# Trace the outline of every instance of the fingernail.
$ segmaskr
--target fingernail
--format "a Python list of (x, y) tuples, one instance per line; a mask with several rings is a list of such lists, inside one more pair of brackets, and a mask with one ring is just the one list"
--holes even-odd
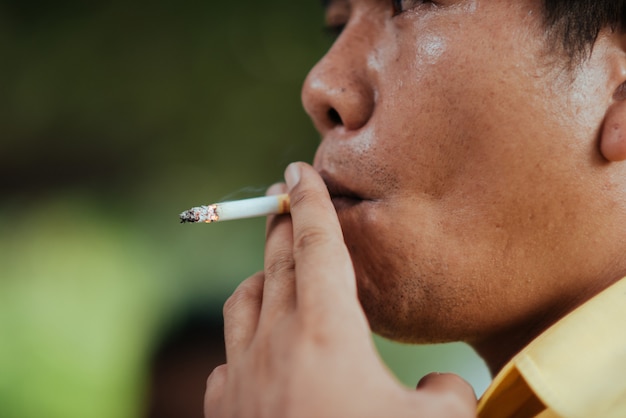
[(300, 180), (301, 170), (298, 163), (291, 163), (285, 171), (285, 178), (288, 190), (290, 191), (297, 185)]

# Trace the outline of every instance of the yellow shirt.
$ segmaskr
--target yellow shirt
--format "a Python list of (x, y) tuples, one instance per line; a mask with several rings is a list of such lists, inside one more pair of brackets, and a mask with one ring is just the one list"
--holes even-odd
[(496, 377), (479, 402), (478, 418), (524, 418), (531, 417), (550, 418), (554, 417), (571, 418), (626, 418), (626, 277), (605, 290), (569, 314), (542, 334), (511, 360)]

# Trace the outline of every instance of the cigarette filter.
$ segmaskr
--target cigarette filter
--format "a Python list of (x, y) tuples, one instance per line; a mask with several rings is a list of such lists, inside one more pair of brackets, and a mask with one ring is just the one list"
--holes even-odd
[(290, 202), (288, 194), (281, 194), (234, 201), (222, 202), (203, 206), (195, 207), (183, 212), (179, 216), (182, 223), (211, 223), (221, 221), (239, 219), (278, 214), (288, 213), (290, 209)]

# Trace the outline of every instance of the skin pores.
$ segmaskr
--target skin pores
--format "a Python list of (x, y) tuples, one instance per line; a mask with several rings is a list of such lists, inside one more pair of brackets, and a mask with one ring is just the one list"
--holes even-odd
[[(443, 1), (436, 4), (416, 2), (413, 8), (394, 16), (390, 1), (356, 0), (337, 7), (333, 2), (327, 11), (348, 24), (331, 49), (310, 73), (303, 88), (303, 103), (322, 137), (314, 164), (336, 191), (335, 203), (357, 273), (359, 296), (374, 330), (389, 337), (414, 342), (466, 340), (484, 353), (493, 370), (545, 327), (580, 302), (580, 296), (619, 276), (624, 259), (616, 244), (623, 236), (624, 228), (614, 228), (616, 217), (623, 216), (606, 186), (616, 177), (597, 152), (597, 136), (616, 85), (610, 81), (607, 59), (610, 38), (601, 38), (590, 59), (571, 72), (547, 45), (538, 1)], [(499, 340), (498, 357), (481, 348)]]

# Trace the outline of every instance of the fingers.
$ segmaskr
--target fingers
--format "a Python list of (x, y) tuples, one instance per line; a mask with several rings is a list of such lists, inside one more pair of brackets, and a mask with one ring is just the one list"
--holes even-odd
[[(295, 309), (295, 290), (292, 223), (290, 216), (269, 216), (267, 223), (267, 233), (264, 264), (265, 279), (263, 293), (263, 306), (260, 319), (262, 323), (269, 321), (271, 327), (277, 314)], [(277, 184), (268, 189), (268, 194), (275, 194), (286, 193), (286, 186), (282, 184)]]
[[(324, 182), (313, 168), (303, 163), (294, 163), (288, 167), (285, 174), (291, 200), (291, 216), (293, 224), (293, 248), (295, 264), (297, 296), (298, 307), (304, 309), (316, 308), (325, 311), (337, 313), (337, 309), (343, 307), (361, 313), (356, 294), (356, 286), (354, 272), (349, 254), (343, 240), (343, 236), (338, 218)], [(333, 310), (324, 309), (332, 305)]]
[[(430, 373), (422, 378), (416, 387), (418, 391), (430, 397), (436, 397), (447, 402), (446, 406), (451, 412), (449, 416), (465, 416), (462, 411), (475, 411), (477, 400), (473, 388), (466, 381), (456, 374), (448, 373)], [(443, 407), (440, 403), (439, 408)]]
[(223, 311), (224, 317), (224, 331), (227, 360), (229, 363), (236, 360), (244, 349), (248, 346), (254, 335), (259, 321), (259, 316), (261, 308), (264, 278), (263, 273), (257, 273), (240, 284), (235, 291), (228, 299), (224, 305)]
[(222, 399), (226, 384), (227, 370), (227, 365), (225, 364), (215, 368), (208, 378), (207, 381), (204, 399), (204, 410), (205, 418), (216, 417), (220, 416), (219, 405)]

